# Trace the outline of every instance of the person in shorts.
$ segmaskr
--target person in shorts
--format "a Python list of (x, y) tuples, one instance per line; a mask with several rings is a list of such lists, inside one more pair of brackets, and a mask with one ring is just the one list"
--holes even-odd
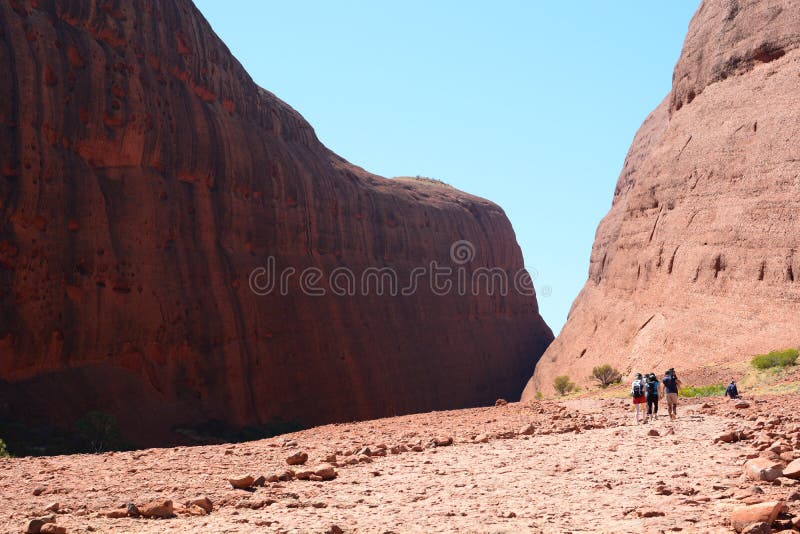
[[(633, 400), (635, 415), (635, 419), (636, 423), (645, 422), (646, 418), (644, 406), (646, 402), (645, 388), (645, 381), (644, 381), (641, 373), (637, 373), (631, 387), (631, 393)], [(640, 411), (641, 413), (641, 421), (640, 418)]]
[(662, 399), (666, 396), (667, 405), (670, 419), (674, 420), (677, 416), (678, 392), (682, 384), (680, 380), (677, 377), (673, 367), (666, 372), (664, 377), (662, 380)]

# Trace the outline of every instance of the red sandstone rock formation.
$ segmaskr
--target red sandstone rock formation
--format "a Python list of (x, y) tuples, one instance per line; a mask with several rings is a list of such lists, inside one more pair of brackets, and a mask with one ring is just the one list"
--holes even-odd
[[(517, 397), (535, 363), (552, 338), (532, 296), (435, 296), (424, 284), (413, 296), (334, 296), (329, 291), (326, 297), (304, 296), (297, 279), (303, 269), (391, 267), (404, 276), (433, 260), (451, 267), (450, 245), (461, 238), (473, 242), (477, 255), (466, 267), (497, 266), (511, 273), (522, 268), (522, 258), (508, 219), (496, 205), (445, 186), (414, 180), (385, 180), (349, 164), (322, 146), (303, 117), (273, 95), (255, 85), (189, 0), (89, 1), (4, 0), (0, 2), (0, 129), (0, 416), (67, 424), (91, 409), (116, 414), (131, 441), (141, 444), (176, 440), (170, 429), (218, 419), (239, 427), (281, 419), (311, 424), (489, 403), (500, 396)], [(277, 269), (296, 267), (287, 295), (256, 296), (249, 288), (248, 276), (274, 255)]]
[(586, 384), (593, 366), (609, 362), (625, 373), (667, 369), (728, 372), (752, 355), (800, 343), (800, 204), (800, 104), (800, 1), (705, 0), (693, 18), (675, 73), (672, 91), (644, 123), (635, 138), (619, 178), (611, 210), (599, 226), (590, 261), (589, 279), (573, 305), (565, 328), (540, 361), (523, 397), (530, 398), (539, 390), (550, 394), (554, 376), (564, 373)]

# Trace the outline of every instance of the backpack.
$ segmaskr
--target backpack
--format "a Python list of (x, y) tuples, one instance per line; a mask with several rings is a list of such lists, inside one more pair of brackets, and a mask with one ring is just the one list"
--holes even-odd
[(655, 380), (652, 381), (647, 383), (647, 392), (649, 396), (653, 397), (658, 396), (658, 382)]
[(636, 398), (641, 397), (644, 395), (644, 390), (642, 384), (640, 380), (635, 380), (632, 385), (632, 396)]
[(665, 387), (665, 391), (668, 393), (677, 393), (677, 386), (675, 381), (675, 377), (671, 375), (667, 375), (661, 380)]

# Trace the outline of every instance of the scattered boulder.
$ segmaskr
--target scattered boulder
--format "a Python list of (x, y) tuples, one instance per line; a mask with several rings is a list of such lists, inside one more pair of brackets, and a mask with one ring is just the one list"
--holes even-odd
[(747, 477), (753, 480), (759, 480), (769, 482), (773, 481), (782, 475), (782, 464), (765, 457), (759, 457), (748, 460), (744, 465), (744, 472)]
[(43, 493), (45, 492), (46, 488), (42, 486), (38, 486), (36, 487), (35, 487), (32, 493), (35, 496), (39, 496)]
[(45, 511), (50, 512), (57, 513), (60, 507), (60, 503), (56, 502), (53, 502), (44, 509)]
[(271, 475), (265, 479), (267, 480), (265, 481), (273, 483), (283, 481), (292, 481), (295, 477), (295, 472), (291, 470), (286, 470), (276, 474)]
[(654, 428), (651, 428), (646, 435), (656, 437), (660, 436), (660, 434), (658, 430)]
[(286, 459), (286, 463), (290, 465), (301, 465), (305, 464), (308, 459), (308, 454), (302, 451), (298, 451), (298, 452), (290, 456)]
[(254, 484), (255, 480), (253, 476), (247, 475), (237, 476), (228, 479), (228, 481), (234, 489), (247, 489), (251, 488)]
[(736, 433), (731, 431), (729, 432), (724, 432), (716, 436), (713, 441), (715, 444), (720, 442), (725, 443), (732, 443), (736, 441)]
[(338, 474), (334, 467), (326, 463), (322, 463), (315, 467), (314, 474), (322, 480), (332, 480), (337, 477)]
[(118, 508), (116, 509), (112, 509), (101, 512), (99, 514), (105, 517), (114, 519), (119, 518), (123, 518), (128, 517), (128, 511), (124, 508)]
[(731, 512), (731, 526), (738, 532), (742, 532), (751, 525), (762, 522), (770, 526), (777, 518), (784, 506), (783, 502), (779, 501), (770, 501), (761, 503), (737, 507)]
[(533, 423), (529, 423), (521, 428), (519, 432), (520, 435), (532, 435), (536, 432), (536, 428)]
[(496, 407), (505, 406), (508, 404), (507, 400), (503, 399), (504, 398), (500, 398), (496, 400), (495, 405)]
[(448, 446), (452, 445), (454, 441), (452, 437), (436, 437), (438, 438), (434, 438), (433, 442), (436, 447), (441, 447)]
[(295, 474), (295, 478), (298, 480), (310, 480), (311, 475), (313, 475), (315, 471), (311, 470), (300, 470), (302, 471), (297, 471)]
[(783, 470), (783, 476), (787, 477), (791, 479), (800, 479), (800, 459), (797, 459), (790, 462)]
[(172, 500), (155, 500), (141, 506), (137, 506), (139, 513), (146, 518), (169, 518), (174, 517), (174, 509)]
[(213, 510), (213, 503), (208, 497), (204, 496), (192, 500), (187, 503), (187, 507), (193, 506), (197, 506), (203, 509), (207, 513), (211, 513)]
[(746, 401), (742, 400), (740, 400), (734, 404), (734, 408), (741, 409), (745, 409), (750, 407), (750, 403)]
[(42, 517), (30, 520), (28, 523), (24, 532), (27, 534), (36, 534), (40, 533), (43, 526), (47, 524), (51, 524), (55, 523), (55, 518), (52, 516), (48, 516), (46, 517)]
[(489, 435), (485, 433), (483, 433), (476, 436), (475, 435), (474, 441), (478, 443), (488, 443), (489, 439)]

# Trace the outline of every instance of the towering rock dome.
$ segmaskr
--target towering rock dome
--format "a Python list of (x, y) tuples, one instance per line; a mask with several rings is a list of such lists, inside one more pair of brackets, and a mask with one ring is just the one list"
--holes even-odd
[(586, 383), (593, 367), (608, 362), (624, 372), (661, 371), (669, 367), (708, 376), (739, 369), (749, 355), (800, 344), (800, 103), (800, 2), (793, 0), (704, 0), (692, 20), (683, 50), (674, 72), (672, 91), (645, 121), (634, 139), (617, 184), (610, 212), (599, 225), (590, 260), (589, 279), (573, 305), (566, 326), (542, 358), (522, 397), (531, 398), (537, 390), (551, 394), (553, 377), (564, 374)]
[[(136, 444), (166, 443), (181, 438), (175, 431), (218, 420), (233, 427), (291, 421), (304, 425), (474, 405), (519, 395), (537, 360), (552, 339), (531, 293), (443, 293), (420, 278), (413, 294), (379, 295), (376, 288), (348, 294), (348, 278), (331, 278), (337, 268), (359, 275), (371, 268), (391, 268), (405, 288), (414, 269), (435, 262), (454, 269), (498, 268), (509, 275), (524, 268), (511, 225), (500, 207), (441, 184), (412, 179), (387, 180), (355, 167), (326, 149), (300, 114), (254, 83), (189, 0), (1, 0), (0, 5), (0, 233), (0, 418), (67, 426), (87, 412), (98, 409), (116, 416), (128, 440)], [(466, 255), (451, 255), (452, 243), (465, 239)], [(287, 281), (268, 293), (269, 280), (283, 274)]]

